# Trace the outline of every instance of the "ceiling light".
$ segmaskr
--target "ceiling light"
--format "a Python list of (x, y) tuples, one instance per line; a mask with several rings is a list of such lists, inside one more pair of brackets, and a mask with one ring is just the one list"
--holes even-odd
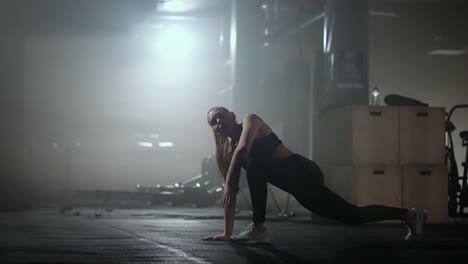
[(160, 147), (172, 147), (174, 146), (173, 142), (159, 142), (158, 145)]
[(465, 54), (467, 51), (464, 49), (435, 49), (437, 50), (432, 50), (427, 53), (429, 55), (436, 55), (451, 56), (455, 56)]
[(149, 148), (153, 147), (153, 144), (150, 142), (138, 142), (138, 146), (143, 147), (145, 147)]
[(369, 14), (374, 16), (389, 17), (399, 17), (399, 14), (397, 13), (384, 11), (372, 10), (371, 10), (370, 9)]

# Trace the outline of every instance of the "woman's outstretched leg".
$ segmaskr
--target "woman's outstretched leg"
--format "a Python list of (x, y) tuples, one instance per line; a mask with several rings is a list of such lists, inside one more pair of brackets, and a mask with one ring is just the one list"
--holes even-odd
[(360, 207), (348, 202), (324, 186), (320, 192), (315, 195), (311, 196), (304, 193), (296, 195), (296, 199), (307, 209), (316, 214), (333, 219), (346, 224), (355, 225), (369, 222), (373, 222), (387, 220), (400, 220), (404, 221), (407, 220), (408, 214), (408, 210), (403, 208), (399, 208), (380, 205), (372, 205)]
[(355, 225), (363, 223), (387, 220), (401, 220), (405, 222), (408, 229), (408, 233), (405, 239), (410, 240), (416, 239), (422, 235), (422, 230), (428, 215), (427, 211), (419, 208), (408, 209), (392, 207), (380, 205), (372, 205), (359, 207), (348, 202), (324, 186), (322, 191), (315, 197), (299, 196), (295, 198), (306, 208), (312, 212), (322, 216), (336, 220), (346, 224)]
[(324, 181), (322, 171), (316, 163), (300, 155), (294, 154), (283, 162), (277, 162), (279, 166), (275, 166), (268, 175), (268, 179), (271, 183), (284, 190), (290, 193), (306, 208), (316, 214), (348, 224), (356, 224), (386, 220), (407, 220), (408, 209), (397, 208), (379, 205), (374, 205), (359, 207), (348, 202), (338, 195), (323, 185)]

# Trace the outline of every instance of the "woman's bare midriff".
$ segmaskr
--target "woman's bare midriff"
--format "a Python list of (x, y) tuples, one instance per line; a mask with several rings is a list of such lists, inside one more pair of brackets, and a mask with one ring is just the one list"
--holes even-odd
[[(273, 159), (284, 160), (285, 160), (290, 156), (293, 154), (293, 153), (282, 144), (281, 144), (273, 151), (272, 156)], [(268, 135), (273, 132), (272, 131), (272, 130), (268, 125), (264, 124), (265, 125), (261, 128), (259, 134), (261, 135), (258, 137), (263, 137)]]
[(293, 153), (282, 144), (281, 144), (273, 151), (272, 156), (273, 159), (284, 160), (285, 160), (290, 156), (293, 154)]

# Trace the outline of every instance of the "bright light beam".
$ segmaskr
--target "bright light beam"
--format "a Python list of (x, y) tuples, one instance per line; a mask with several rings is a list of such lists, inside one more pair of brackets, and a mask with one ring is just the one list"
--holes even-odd
[(161, 57), (170, 61), (177, 61), (183, 59), (187, 59), (190, 55), (193, 50), (194, 44), (194, 39), (192, 34), (183, 28), (174, 26), (164, 30), (157, 43), (158, 49)]
[(173, 1), (168, 1), (164, 3), (163, 8), (163, 10), (170, 12), (180, 12), (185, 11), (190, 8), (189, 7), (185, 2), (178, 0), (171, 0)]

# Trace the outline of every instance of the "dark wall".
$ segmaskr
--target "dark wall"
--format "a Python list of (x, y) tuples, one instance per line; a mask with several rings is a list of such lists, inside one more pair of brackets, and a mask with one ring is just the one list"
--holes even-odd
[(22, 165), (24, 160), (23, 139), (23, 122), (24, 116), (23, 101), (24, 85), (22, 76), (23, 72), (23, 55), (22, 42), (24, 29), (23, 20), (23, 6), (22, 2), (12, 1), (2, 1), (0, 9), (0, 59), (0, 119), (2, 123), (0, 138), (0, 210), (12, 210), (27, 207), (28, 185)]

